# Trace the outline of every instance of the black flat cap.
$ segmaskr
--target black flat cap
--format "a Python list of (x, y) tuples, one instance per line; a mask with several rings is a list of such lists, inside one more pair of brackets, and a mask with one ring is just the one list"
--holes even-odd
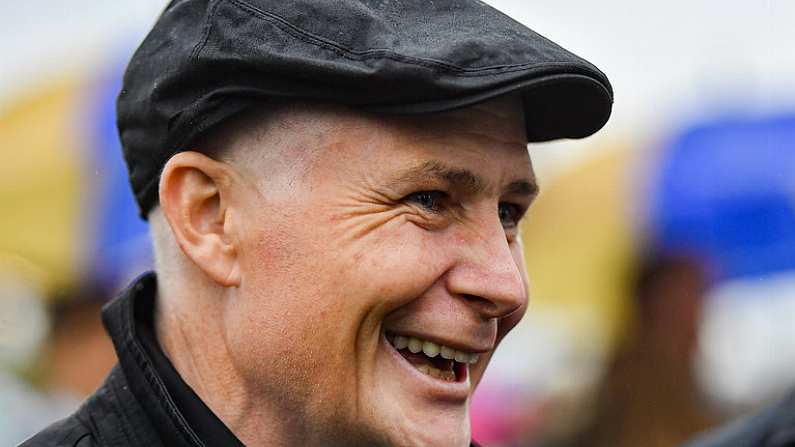
[(159, 175), (167, 160), (212, 127), (255, 104), (272, 98), (328, 101), (383, 113), (418, 114), (446, 111), (470, 105), (511, 92), (521, 91), (525, 105), (528, 141), (535, 142), (563, 138), (581, 138), (596, 132), (605, 124), (611, 112), (613, 93), (608, 79), (596, 67), (478, 0), (175, 0), (170, 3), (129, 62), (117, 106), (119, 131), (134, 193), (144, 219), (157, 202)]

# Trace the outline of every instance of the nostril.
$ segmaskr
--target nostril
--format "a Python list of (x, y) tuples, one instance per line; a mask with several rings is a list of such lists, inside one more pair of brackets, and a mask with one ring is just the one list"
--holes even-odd
[(468, 294), (463, 294), (462, 297), (471, 302), (485, 302), (486, 300), (480, 297), (474, 295)]
[(462, 298), (468, 302), (473, 304), (479, 307), (482, 311), (492, 313), (496, 308), (496, 304), (490, 300), (481, 297), (476, 295), (468, 294), (461, 294)]

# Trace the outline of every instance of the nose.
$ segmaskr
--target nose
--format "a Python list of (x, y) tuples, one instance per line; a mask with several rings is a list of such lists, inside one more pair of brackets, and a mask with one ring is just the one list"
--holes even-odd
[(525, 276), (521, 259), (522, 254), (520, 247), (514, 247), (513, 252), (501, 226), (496, 229), (485, 232), (472, 232), (464, 237), (459, 236), (456, 242), (457, 262), (448, 272), (446, 279), (446, 287), (450, 293), (465, 300), (479, 313), (485, 318), (503, 318), (523, 307), (528, 300)]

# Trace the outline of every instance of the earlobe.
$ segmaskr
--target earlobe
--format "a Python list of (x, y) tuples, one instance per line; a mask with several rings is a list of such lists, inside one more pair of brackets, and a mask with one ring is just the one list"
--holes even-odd
[(240, 285), (240, 278), (233, 223), (234, 216), (227, 200), (232, 186), (232, 176), (228, 165), (214, 160), (200, 153), (188, 151), (176, 154), (167, 162), (161, 175), (159, 190), (160, 206), (176, 241), (184, 254), (195, 266), (212, 280), (222, 286), (233, 287)]

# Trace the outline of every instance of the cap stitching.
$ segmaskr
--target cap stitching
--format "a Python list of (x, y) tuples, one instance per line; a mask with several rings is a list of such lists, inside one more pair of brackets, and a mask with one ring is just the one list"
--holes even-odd
[(440, 68), (452, 72), (457, 72), (462, 76), (486, 76), (497, 70), (504, 73), (522, 70), (531, 67), (564, 67), (574, 70), (594, 75), (601, 80), (602, 76), (598, 73), (584, 66), (553, 62), (512, 64), (472, 68), (463, 67), (447, 62), (424, 58), (419, 58), (396, 53), (387, 49), (354, 50), (329, 39), (315, 35), (294, 25), (282, 17), (269, 11), (262, 10), (241, 0), (227, 0), (231, 3), (246, 11), (251, 15), (269, 21), (287, 33), (304, 42), (331, 50), (342, 56), (352, 60), (360, 61), (366, 59), (382, 57), (395, 60), (401, 62), (415, 65)]
[(212, 6), (209, 11), (203, 27), (203, 36), (195, 46), (191, 54), (191, 59), (196, 59), (205, 46), (209, 38), (210, 32), (212, 28), (212, 19), (215, 15), (215, 13), (221, 1), (216, 1)]

